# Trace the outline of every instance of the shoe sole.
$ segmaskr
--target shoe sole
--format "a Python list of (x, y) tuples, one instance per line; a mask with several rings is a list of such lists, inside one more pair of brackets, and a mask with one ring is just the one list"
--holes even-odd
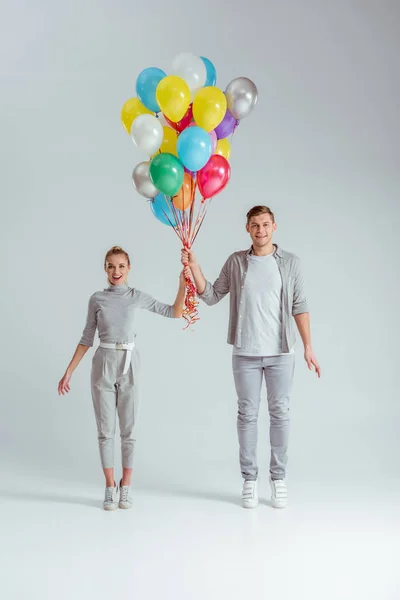
[(132, 505), (125, 505), (121, 503), (119, 505), (120, 510), (121, 509), (127, 510), (132, 508)]
[(108, 512), (112, 512), (118, 509), (118, 505), (114, 506), (111, 506), (113, 507), (107, 506), (103, 506), (104, 510)]
[(247, 504), (243, 502), (242, 503), (242, 507), (246, 509), (250, 509), (257, 508), (258, 504), (259, 504), (258, 500), (253, 504)]
[(287, 508), (287, 502), (282, 504), (274, 502), (275, 501), (271, 500), (272, 507), (278, 509), (283, 509)]

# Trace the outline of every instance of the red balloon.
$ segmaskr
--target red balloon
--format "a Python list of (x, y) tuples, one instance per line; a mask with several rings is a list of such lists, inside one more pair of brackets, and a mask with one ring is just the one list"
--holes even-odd
[(197, 174), (197, 182), (198, 188), (203, 198), (204, 199), (208, 199), (218, 194), (224, 189), (230, 179), (231, 169), (229, 163), (225, 157), (216, 154), (211, 156), (208, 162)]
[(185, 114), (180, 121), (176, 122), (174, 122), (170, 120), (164, 115), (164, 117), (168, 124), (176, 131), (180, 133), (181, 132), (190, 124), (193, 118), (192, 105), (191, 103), (188, 109)]

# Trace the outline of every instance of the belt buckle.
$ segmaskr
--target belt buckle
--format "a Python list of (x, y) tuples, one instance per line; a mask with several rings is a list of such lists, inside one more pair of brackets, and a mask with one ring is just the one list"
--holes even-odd
[(116, 343), (115, 348), (116, 346), (116, 350), (123, 350), (123, 343)]

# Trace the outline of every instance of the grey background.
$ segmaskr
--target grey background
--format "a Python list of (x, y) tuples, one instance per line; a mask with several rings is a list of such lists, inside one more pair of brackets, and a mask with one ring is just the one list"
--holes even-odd
[[(115, 243), (129, 250), (133, 264), (130, 282), (164, 301), (173, 301), (179, 269), (179, 242), (172, 231), (155, 221), (145, 200), (134, 192), (130, 180), (131, 169), (142, 157), (120, 125), (119, 113), (124, 101), (135, 94), (134, 82), (141, 69), (153, 65), (168, 70), (174, 55), (184, 50), (208, 56), (215, 63), (221, 88), (236, 76), (246, 75), (259, 87), (259, 103), (252, 115), (241, 124), (233, 140), (231, 184), (212, 204), (195, 248), (206, 275), (214, 279), (228, 254), (250, 244), (244, 228), (246, 211), (254, 204), (267, 203), (275, 211), (278, 225), (275, 241), (302, 257), (311, 309), (314, 348), (324, 373), (320, 382), (305, 369), (299, 344), (293, 403), (289, 477), (299, 485), (340, 484), (348, 480), (358, 487), (375, 485), (375, 477), (399, 483), (398, 396), (394, 391), (398, 343), (398, 288), (397, 240), (399, 173), (399, 3), (390, 1), (214, 2), (139, 2), (10, 2), (2, 12), (1, 41), (1, 255), (3, 259), (1, 305), (1, 459), (8, 470), (50, 478), (102, 483), (89, 385), (90, 357), (86, 357), (72, 379), (72, 392), (60, 400), (55, 390), (82, 332), (89, 295), (104, 286), (103, 253)], [(183, 332), (181, 323), (165, 320), (142, 311), (137, 323), (142, 360), (143, 392), (136, 460), (135, 485), (150, 488), (218, 485), (221, 490), (240, 485), (236, 435), (236, 402), (231, 373), (231, 349), (225, 344), (228, 304), (226, 300), (215, 308), (200, 307), (201, 319), (193, 332)], [(260, 468), (266, 476), (268, 463), (267, 416), (264, 403), (260, 419)]]

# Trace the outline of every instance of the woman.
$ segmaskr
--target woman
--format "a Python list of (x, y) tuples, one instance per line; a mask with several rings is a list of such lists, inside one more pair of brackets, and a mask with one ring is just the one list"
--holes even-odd
[[(182, 315), (185, 296), (185, 282), (182, 272), (179, 281), (179, 287), (176, 299), (172, 306), (157, 301), (145, 293), (127, 286), (127, 278), (130, 268), (130, 260), (128, 255), (122, 248), (115, 246), (107, 252), (104, 266), (108, 279), (109, 287), (103, 291), (93, 294), (89, 301), (87, 321), (83, 334), (72, 359), (58, 386), (58, 393), (63, 395), (69, 392), (71, 376), (85, 354), (93, 344), (96, 329), (98, 329), (100, 344), (93, 358), (91, 377), (92, 397), (97, 424), (100, 455), (106, 482), (104, 509), (110, 511), (120, 508), (127, 509), (132, 507), (132, 498), (130, 488), (133, 460), (134, 439), (133, 434), (138, 398), (138, 353), (134, 344), (134, 317), (136, 309), (143, 308), (168, 318), (178, 318)], [(114, 479), (114, 441), (117, 411), (121, 435), (121, 443), (123, 475), (118, 489)]]

